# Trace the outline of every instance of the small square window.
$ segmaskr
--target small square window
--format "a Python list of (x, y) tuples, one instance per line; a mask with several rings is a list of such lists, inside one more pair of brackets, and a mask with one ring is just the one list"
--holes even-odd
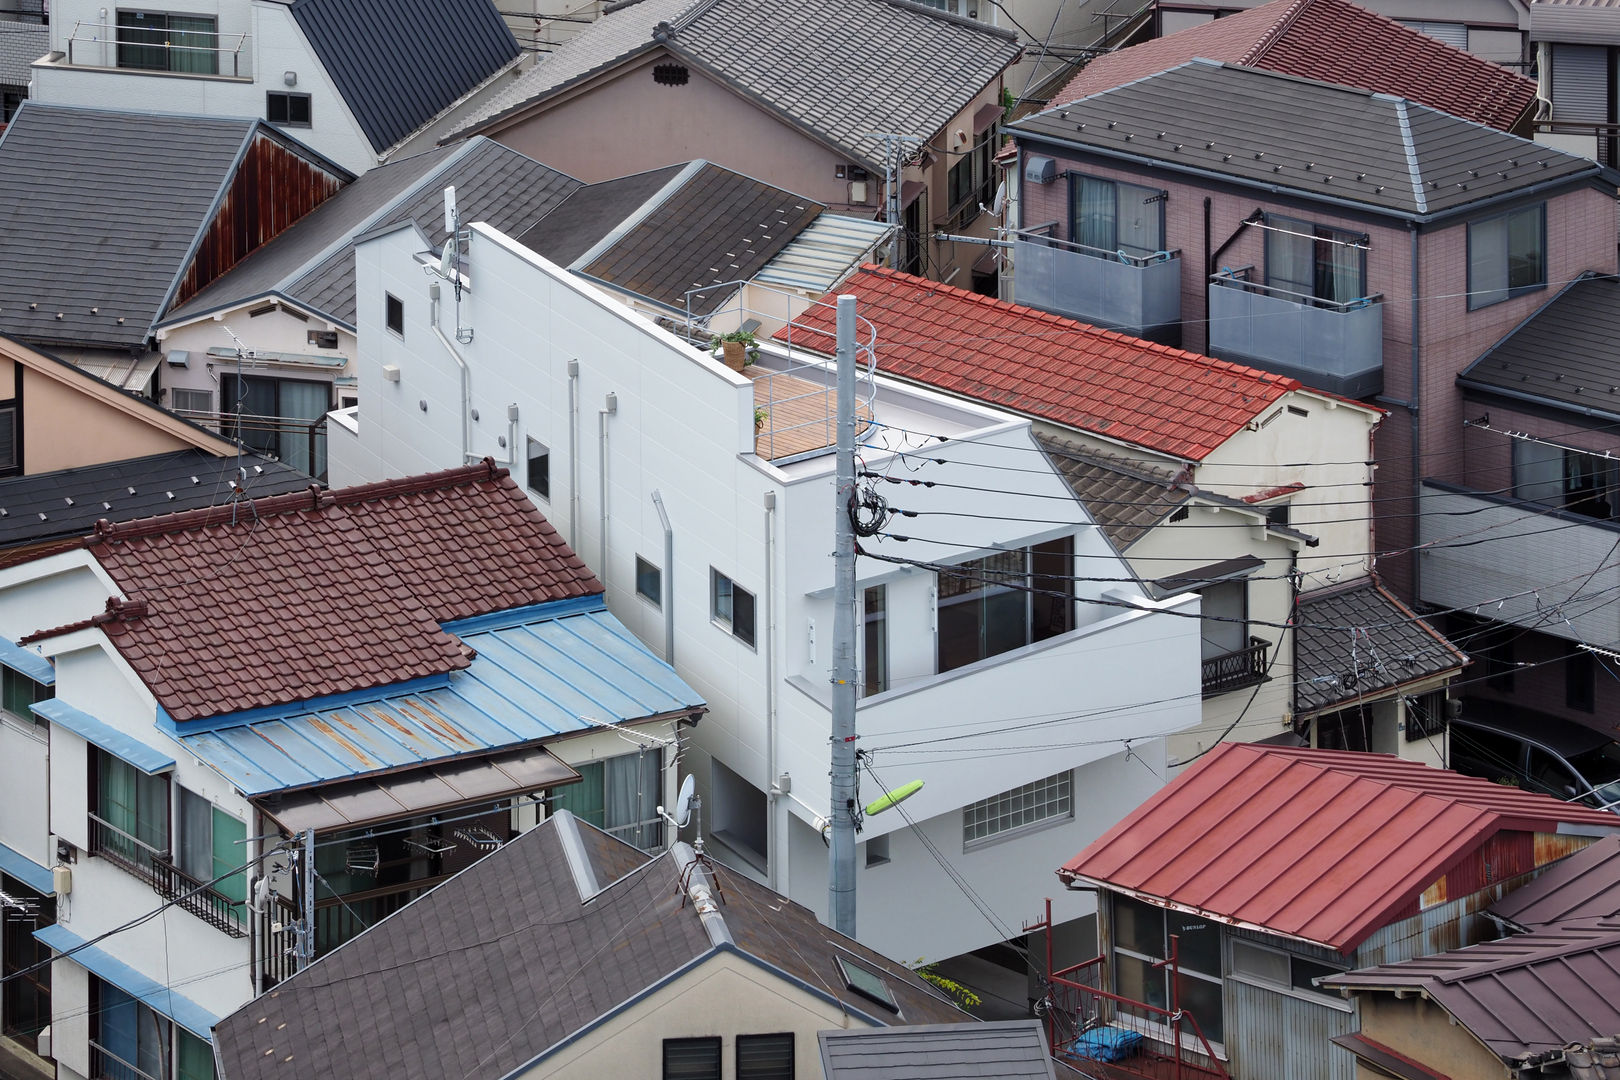
[(305, 94), (271, 91), (266, 94), (266, 119), (270, 124), (289, 127), (310, 127), (312, 123), (311, 95)]
[(663, 1039), (663, 1080), (721, 1080), (721, 1039), (717, 1037), (703, 1038)]
[(650, 602), (656, 607), (662, 607), (662, 576), (660, 568), (638, 555), (635, 559), (636, 589), (637, 594)]
[(402, 337), (404, 333), (404, 312), (403, 303), (401, 299), (391, 294), (385, 294), (386, 299), (385, 308), (385, 322), (387, 329)]
[(886, 864), (891, 861), (890, 850), (890, 835), (885, 835), (868, 838), (862, 846), (865, 854), (864, 863), (868, 868)]
[(751, 647), (755, 645), (755, 595), (736, 585), (729, 577), (711, 568), (711, 619), (738, 639)]
[(790, 1033), (756, 1035), (738, 1035), (736, 1042), (736, 1080), (795, 1080), (794, 1035)]
[(531, 491), (548, 500), (550, 499), (549, 469), (549, 447), (532, 438), (527, 438), (527, 485)]
[(309, 346), (324, 349), (338, 349), (338, 335), (336, 331), (328, 331), (308, 330), (306, 334), (306, 341)]

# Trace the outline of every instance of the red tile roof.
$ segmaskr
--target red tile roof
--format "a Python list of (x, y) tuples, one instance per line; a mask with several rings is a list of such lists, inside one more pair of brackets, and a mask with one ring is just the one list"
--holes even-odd
[(439, 625), (445, 621), (602, 592), (602, 585), (504, 471), (487, 462), (458, 469), (348, 489), (283, 495), (114, 525), (103, 522), (84, 543), (131, 602), (94, 620), (176, 722), (380, 686), (467, 667), (468, 651)]
[[(877, 370), (1034, 417), (1189, 460), (1201, 460), (1282, 395), (1301, 386), (1295, 380), (1129, 336), (868, 264), (836, 291), (858, 296), (857, 313), (877, 328)], [(832, 353), (835, 315), (830, 302), (813, 308), (776, 337)]]
[(1099, 57), (1087, 64), (1052, 100), (1053, 105), (1074, 101), (1160, 72), (1198, 57), (1244, 65), (1398, 96), (1503, 130), (1511, 130), (1533, 105), (1538, 91), (1535, 81), (1344, 0), (1275, 0), (1268, 4)]
[(1419, 896), (1458, 859), (1502, 831), (1591, 834), (1620, 830), (1617, 815), (1385, 755), (1246, 744), (1221, 744), (1059, 870), (1063, 880), (1081, 879), (1155, 899), (1223, 921), (1311, 941), (1346, 953), (1384, 925), (1416, 909)]

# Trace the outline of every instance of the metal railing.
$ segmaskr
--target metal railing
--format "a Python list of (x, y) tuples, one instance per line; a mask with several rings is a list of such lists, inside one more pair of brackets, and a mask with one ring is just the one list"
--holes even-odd
[(1321, 309), (1342, 314), (1360, 310), (1381, 302), (1382, 294), (1372, 294), (1341, 301), (1337, 301), (1256, 281), (1251, 277), (1255, 269), (1251, 264), (1239, 267), (1224, 269), (1210, 276), (1210, 284), (1217, 286), (1273, 297), (1301, 306)]
[(166, 899), (176, 899), (179, 907), (236, 939), (245, 936), (244, 917), (245, 905), (239, 904), (211, 888), (203, 888), (204, 882), (190, 875), (167, 859), (154, 858), (152, 862), (154, 891)]
[(1252, 636), (1247, 647), (1202, 660), (1202, 696), (1207, 697), (1254, 685), (1266, 678), (1268, 640)]
[(168, 852), (150, 845), (90, 812), (89, 819), (89, 850), (92, 855), (101, 857), (148, 882), (156, 880), (156, 863), (168, 860)]
[(293, 975), (298, 970), (296, 954), (298, 908), (289, 898), (273, 893), (264, 911), (257, 916), (260, 921), (259, 939), (262, 943), (261, 982), (264, 989), (268, 990)]
[(158, 1078), (129, 1062), (92, 1039), (89, 1043), (90, 1055), (90, 1077), (94, 1080), (158, 1080)]
[(1074, 1064), (1089, 1075), (1123, 1075), (1155, 1079), (1172, 1076), (1185, 1080), (1231, 1080), (1192, 1013), (1180, 1007), (1178, 986), (1181, 975), (1174, 957), (1165, 963), (1171, 988), (1170, 1007), (1152, 1005), (1104, 990), (1106, 969), (1103, 955), (1052, 973), (1048, 981), (1047, 1019), (1051, 1050), (1056, 1059)]
[(610, 835), (650, 855), (664, 851), (664, 823), (662, 819), (652, 818), (624, 825), (603, 829)]
[(1180, 249), (1159, 250), (1139, 255), (1133, 254), (1123, 249), (1109, 250), (1057, 237), (1054, 233), (1058, 223), (1054, 221), (1024, 229), (1010, 231), (1010, 236), (1016, 241), (1022, 241), (1139, 268), (1179, 258), (1181, 254)]
[[(222, 34), (214, 31), (151, 29), (80, 20), (75, 22), (67, 41), (67, 63), (73, 65), (208, 76), (221, 74), (226, 66), (224, 60), (229, 57), (230, 78), (249, 77), (244, 60), (248, 33)], [(159, 50), (167, 62), (161, 66), (125, 62), (134, 50)], [(184, 62), (199, 55), (211, 61), (212, 71), (192, 71)], [(212, 45), (174, 44), (174, 39), (212, 39)], [(88, 49), (99, 53), (92, 61), (82, 61), (75, 56), (75, 45), (81, 57)], [(164, 40), (148, 39), (148, 35), (164, 35)], [(110, 47), (113, 51), (110, 63), (107, 51)], [(181, 66), (174, 66), (178, 56)]]
[(1620, 123), (1547, 119), (1534, 120), (1534, 129), (1536, 133), (1593, 140), (1594, 158), (1602, 164), (1614, 166), (1620, 156), (1617, 152), (1620, 147)]
[(284, 462), (325, 483), (327, 469), (327, 416), (309, 419), (243, 413), (174, 409), (175, 414), (259, 453)]

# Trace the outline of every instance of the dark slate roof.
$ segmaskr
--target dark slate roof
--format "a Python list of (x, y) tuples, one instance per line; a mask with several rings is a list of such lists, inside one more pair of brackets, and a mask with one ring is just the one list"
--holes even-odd
[(132, 347), (142, 345), (252, 136), (260, 121), (135, 113), (50, 105), (27, 101), (0, 138), (0, 284), (0, 333), (24, 341), (99, 347)]
[(1395, 97), (1246, 67), (1197, 59), (1162, 72), (1043, 112), (1010, 125), (1009, 131), (1176, 171), (1218, 176), (1241, 184), (1297, 192), (1305, 196), (1346, 201), (1407, 219), (1434, 217), (1552, 180), (1599, 176), (1603, 171), (1595, 162)]
[(1466, 390), (1478, 390), (1613, 421), (1620, 421), (1620, 278), (1584, 275), (1564, 288), (1458, 376), (1458, 385)]
[(289, 9), (375, 151), (382, 154), (518, 57), (519, 45), (491, 0), (296, 0)]
[(1510, 893), (1490, 907), (1492, 914), (1526, 930), (1537, 930), (1553, 926), (1608, 921), (1620, 927), (1620, 837), (1612, 836), (1600, 839), (1583, 850), (1552, 865), (1530, 883)]
[(875, 169), (883, 161), (884, 145), (873, 133), (892, 132), (930, 139), (1020, 55), (1015, 34), (900, 0), (634, 0), (609, 7), (603, 16), (514, 81), (471, 116), (463, 131), (476, 130), (544, 99), (589, 76), (656, 47), (655, 28), (668, 22), (666, 49)]
[(1620, 927), (1587, 927), (1542, 930), (1404, 962), (1350, 972), (1322, 980), (1329, 987), (1418, 991), (1437, 1004), (1505, 1062), (1518, 1062), (1620, 1032)]
[(456, 186), (458, 210), (464, 222), (485, 221), (506, 232), (525, 229), (558, 205), (580, 186), (578, 181), (491, 140), (481, 137), (384, 165), (365, 174), (172, 313), (164, 322), (173, 322), (277, 292), (349, 327), (355, 326), (354, 240), (359, 234), (413, 220), (438, 246), (447, 236), (443, 226), (443, 188)]
[(1041, 1021), (1035, 1020), (988, 1022), (867, 1029), (834, 1029), (818, 1032), (824, 1077), (831, 1080), (1053, 1080), (1055, 1073)]
[[(128, 460), (0, 480), (0, 548), (89, 533), (98, 520), (123, 521), (221, 504), (230, 500), (239, 465), (237, 458), (221, 458), (196, 448)], [(311, 479), (290, 465), (249, 454), (239, 461), (249, 474), (244, 485), (250, 498), (308, 489)]]
[[(844, 988), (833, 958), (849, 954), (881, 973), (901, 1004), (901, 1023), (955, 1023), (967, 1018), (907, 969), (819, 925), (810, 911), (723, 867), (691, 871), (691, 881), (717, 878), (723, 898), (715, 914), (703, 916), (682, 887), (682, 867), (691, 852), (683, 843), (615, 879), (612, 866), (597, 859), (602, 840), (567, 812), (560, 812), (221, 1021), (214, 1031), (216, 1052), (229, 1080), (282, 1080), (286, 1055), (319, 1062), (321, 1073), (363, 1080), (506, 1076), (678, 970), (721, 948), (744, 952), (814, 994), (825, 996), (830, 986), (850, 1010), (893, 1022), (894, 1016)], [(573, 862), (583, 851), (591, 864), (586, 872)]]
[(0, 19), (0, 85), (26, 86), (31, 80), (30, 65), (49, 51), (50, 32), (48, 26)]
[(520, 242), (560, 266), (569, 266), (642, 206), (684, 169), (683, 164), (666, 167), (587, 185), (577, 189), (563, 202), (556, 213), (548, 213), (531, 229), (517, 237)]
[(1116, 549), (1125, 550), (1189, 500), (1188, 488), (1176, 484), (1176, 474), (1090, 449), (1075, 441), (1038, 433), (1037, 442)]
[[(540, 254), (583, 275), (681, 312), (686, 311), (688, 290), (749, 280), (827, 208), (822, 204), (708, 162), (693, 161), (676, 170), (664, 169), (607, 183), (614, 189), (599, 199), (588, 195), (594, 185), (581, 189), (520, 241)], [(695, 314), (710, 314), (729, 299), (728, 291), (716, 289), (692, 298), (691, 309)], [(566, 263), (560, 255), (586, 242), (586, 219), (600, 228), (599, 237)], [(652, 186), (652, 176), (666, 178), (641, 204), (627, 205), (632, 193)], [(563, 219), (556, 229), (548, 224), (550, 217)], [(547, 249), (548, 237), (555, 237), (559, 246)], [(574, 201), (582, 203), (576, 216)]]
[(1375, 696), (1405, 685), (1466, 666), (1470, 659), (1377, 582), (1364, 579), (1349, 585), (1305, 593), (1299, 598), (1300, 624), (1295, 632), (1295, 707), (1297, 714), (1308, 715)]

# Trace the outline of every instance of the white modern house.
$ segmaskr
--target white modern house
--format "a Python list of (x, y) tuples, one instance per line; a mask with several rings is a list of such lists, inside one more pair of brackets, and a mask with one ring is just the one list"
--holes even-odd
[(180, 0), (152, 8), (110, 7), (96, 0), (57, 0), (51, 5), (49, 52), (32, 63), (32, 98), (43, 102), (222, 117), (260, 117), (358, 175), (400, 154), (427, 149), (518, 65), (523, 53), (491, 0), (452, 0), (403, 6), (383, 0)]
[[(833, 617), (834, 397), (825, 360), (770, 343), (740, 372), (492, 228), (476, 223), (461, 253), (458, 292), (418, 228), (408, 223), (362, 240), (357, 249), (359, 407), (331, 414), (330, 466), (335, 483), (369, 481), (491, 455), (508, 462), (536, 503), (605, 582), (608, 609), (676, 667), (710, 707), (681, 764), (697, 780), (705, 839), (721, 857), (824, 914), (828, 857), (816, 824), (827, 814)], [(859, 461), (864, 472), (916, 480), (899, 495), (868, 475), (860, 482), (906, 511), (863, 541), (858, 567), (861, 686), (862, 799), (919, 778), (927, 785), (898, 811), (867, 818), (861, 836), (858, 936), (874, 948), (909, 962), (946, 958), (1008, 938), (1052, 887), (1052, 869), (1081, 838), (1094, 837), (1163, 783), (1163, 736), (1199, 722), (1197, 597), (1148, 599), (1035, 443), (1027, 420), (871, 375), (860, 378)], [(1057, 897), (1060, 920), (1089, 914), (1091, 898), (1077, 892)], [(988, 916), (951, 881), (940, 860), (970, 881)], [(713, 312), (713, 327), (745, 322), (747, 312)]]

